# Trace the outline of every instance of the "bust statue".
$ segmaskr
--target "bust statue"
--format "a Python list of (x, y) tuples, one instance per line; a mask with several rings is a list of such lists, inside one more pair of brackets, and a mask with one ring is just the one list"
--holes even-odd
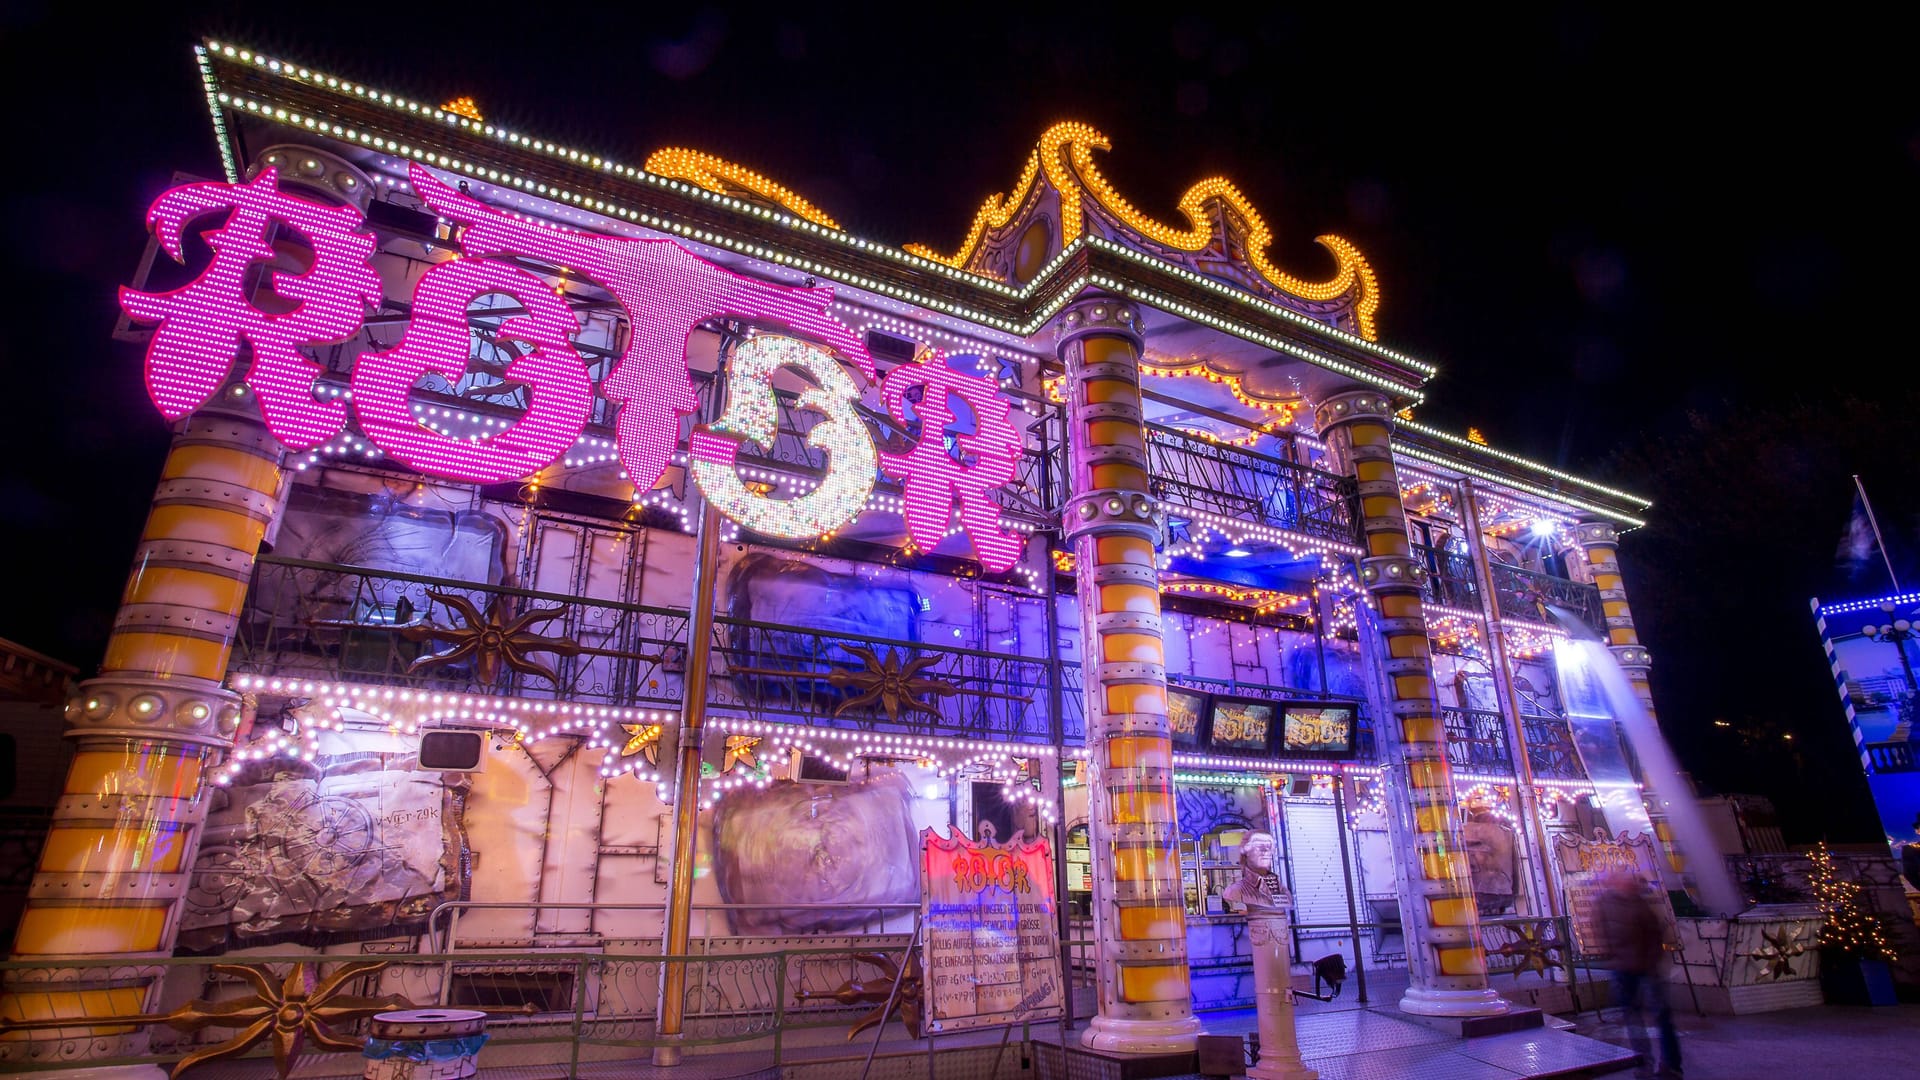
[(1272, 869), (1277, 846), (1272, 834), (1264, 832), (1254, 832), (1247, 835), (1240, 848), (1241, 877), (1221, 892), (1222, 899), (1238, 911), (1253, 913), (1283, 910), (1291, 904), (1291, 898)]

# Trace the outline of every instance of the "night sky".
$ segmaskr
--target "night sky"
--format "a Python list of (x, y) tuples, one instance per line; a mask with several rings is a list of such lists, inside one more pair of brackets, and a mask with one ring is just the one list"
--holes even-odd
[(1494, 444), (1653, 496), (1655, 525), (1629, 535), (1623, 555), (1666, 729), (1704, 788), (1772, 794), (1794, 839), (1870, 840), (1877, 832), (1805, 602), (1883, 591), (1886, 572), (1835, 565), (1856, 472), (1863, 473), (1897, 563), (1920, 586), (1920, 508), (1909, 331), (1920, 224), (1920, 110), (1907, 73), (1914, 27), (1824, 6), (1817, 26), (1609, 6), (1469, 22), (1443, 7), (1410, 18), (1385, 6), (1324, 5), (1333, 15), (1186, 16), (1209, 5), (1170, 5), (1142, 18), (1122, 4), (1003, 24), (1021, 6), (977, 5), (947, 20), (921, 4), (836, 14), (816, 4), (757, 11), (654, 5), (620, 16), (531, 4), (494, 16), (482, 5), (342, 5), (280, 18), (271, 4), (203, 5), (200, 15), (108, 15), (90, 4), (0, 4), (10, 158), (1, 200), (14, 309), (0, 347), (13, 412), (11, 457), (0, 473), (0, 562), (11, 574), (0, 634), (91, 671), (101, 649), (168, 437), (141, 386), (135, 349), (111, 342), (115, 286), (130, 280), (144, 243), (143, 210), (176, 170), (217, 177), (219, 164), (189, 47), (204, 33), (426, 101), (471, 93), (491, 121), (633, 162), (666, 144), (707, 150), (781, 179), (864, 237), (952, 248), (984, 196), (1008, 189), (1040, 131), (1059, 118), (1090, 121), (1114, 142), (1100, 167), (1135, 205), (1166, 220), (1185, 186), (1215, 173), (1231, 177), (1275, 228), (1274, 262), (1309, 279), (1332, 270), (1312, 236), (1333, 231), (1358, 243), (1380, 275), (1382, 340), (1440, 365), (1423, 421), (1484, 431)]

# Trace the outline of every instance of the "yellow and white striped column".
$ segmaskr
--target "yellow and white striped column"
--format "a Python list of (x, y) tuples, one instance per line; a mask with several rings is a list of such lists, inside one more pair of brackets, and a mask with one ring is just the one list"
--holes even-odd
[(1410, 985), (1399, 1006), (1406, 1012), (1436, 1016), (1475, 1016), (1504, 1012), (1507, 1005), (1489, 986), (1467, 856), (1456, 821), (1455, 791), (1439, 712), (1421, 596), (1424, 567), (1412, 556), (1390, 442), (1393, 405), (1388, 395), (1377, 390), (1351, 389), (1323, 398), (1316, 407), (1316, 425), (1336, 466), (1356, 478), (1366, 554), (1360, 561), (1360, 577), (1379, 610), (1378, 662), (1387, 679), (1392, 716), (1380, 718), (1392, 834), (1396, 853), (1396, 878), (1409, 959)]
[[(169, 955), (205, 815), (207, 780), (240, 723), (240, 701), (221, 684), (260, 542), (275, 514), (281, 480), (280, 447), (240, 400), (228, 399), (225, 406), (209, 406), (182, 423), (166, 460), (98, 678), (83, 683), (66, 716), (77, 749), (17, 931), (14, 959), (57, 966), (61, 959), (108, 956), (138, 959)], [(158, 971), (68, 968), (57, 991), (13, 977), (0, 993), (0, 1016), (17, 1019), (68, 1018), (136, 1013), (153, 1007)], [(0, 1063), (122, 1056), (140, 1052), (144, 1036), (122, 1029), (78, 1026), (0, 1039)]]
[(1068, 435), (1073, 493), (1063, 512), (1062, 532), (1074, 551), (1082, 631), (1094, 927), (1099, 1009), (1082, 1039), (1091, 1048), (1138, 1053), (1190, 1050), (1201, 1027), (1192, 1010), (1164, 662), (1156, 553), (1163, 517), (1149, 490), (1138, 368), (1141, 343), (1136, 309), (1114, 298), (1095, 296), (1069, 304), (1057, 322), (1059, 352), (1070, 385)]
[[(1576, 535), (1602, 602), (1607, 646), (1651, 720), (1657, 726), (1657, 716), (1650, 688), (1651, 654), (1639, 641), (1618, 561), (1618, 534), (1613, 524), (1589, 519), (1578, 524)], [(1650, 822), (1671, 870), (1668, 884), (1678, 888), (1686, 869), (1685, 861), (1672, 836), (1671, 828), (1658, 799), (1646, 799)]]

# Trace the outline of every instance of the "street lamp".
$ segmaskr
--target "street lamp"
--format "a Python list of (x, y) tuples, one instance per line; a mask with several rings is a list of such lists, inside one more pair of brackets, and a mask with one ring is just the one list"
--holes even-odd
[(1916, 683), (1915, 673), (1905, 646), (1906, 642), (1920, 636), (1920, 629), (1905, 618), (1894, 618), (1894, 605), (1888, 601), (1879, 606), (1888, 621), (1880, 624), (1869, 623), (1862, 628), (1862, 635), (1871, 640), (1889, 643), (1894, 645), (1901, 659), (1909, 695), (1920, 694), (1920, 684)]

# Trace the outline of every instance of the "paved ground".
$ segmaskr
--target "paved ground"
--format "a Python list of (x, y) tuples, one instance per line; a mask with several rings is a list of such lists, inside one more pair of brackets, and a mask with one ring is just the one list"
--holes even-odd
[[(1829, 1006), (1738, 1016), (1696, 1016), (1687, 1011), (1676, 1016), (1687, 1080), (1792, 1080), (1920, 1078), (1920, 1004), (1878, 1008)], [(1591, 1012), (1575, 1016), (1576, 1032), (1624, 1046), (1630, 1043), (1620, 1024), (1601, 1021)], [(1605, 1015), (1609, 1021), (1618, 1015), (1610, 1009)]]

